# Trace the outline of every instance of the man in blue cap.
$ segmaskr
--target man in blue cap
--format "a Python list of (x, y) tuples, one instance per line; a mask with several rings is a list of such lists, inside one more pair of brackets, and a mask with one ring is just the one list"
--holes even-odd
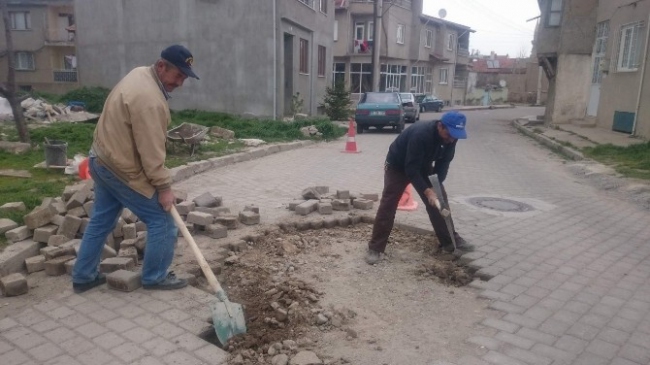
[(454, 252), (454, 247), (450, 234), (454, 234), (457, 246), (462, 249), (470, 250), (472, 248), (455, 232), (450, 232), (441, 213), (436, 207), (436, 194), (432, 188), (428, 179), (429, 175), (436, 174), (440, 182), (444, 198), (448, 199), (442, 183), (447, 175), (450, 164), (454, 157), (457, 140), (467, 138), (466, 129), (466, 117), (461, 113), (452, 111), (444, 114), (440, 121), (435, 121), (415, 123), (400, 134), (390, 146), (385, 163), (384, 187), (380, 203), (375, 220), (366, 260), (367, 264), (374, 264), (378, 262), (387, 245), (389, 236), (393, 226), (396, 212), (401, 196), (410, 182), (413, 186), (423, 201), (442, 250), (446, 252)]
[(189, 50), (180, 45), (172, 45), (162, 51), (160, 58), (151, 66), (137, 67), (127, 74), (110, 92), (95, 130), (89, 161), (89, 169), (94, 182), (94, 206), (90, 221), (84, 234), (72, 275), (73, 288), (76, 293), (81, 293), (106, 282), (106, 278), (97, 271), (107, 236), (113, 232), (122, 209), (126, 207), (145, 223), (148, 231), (143, 263), (141, 282), (145, 289), (178, 289), (187, 285), (187, 281), (176, 277), (172, 272), (167, 272), (173, 260), (177, 229), (169, 211), (175, 199), (171, 186), (171, 175), (165, 167), (166, 151), (166, 132), (171, 120), (168, 103), (169, 93), (181, 86), (188, 77), (198, 79), (192, 68), (193, 57)]

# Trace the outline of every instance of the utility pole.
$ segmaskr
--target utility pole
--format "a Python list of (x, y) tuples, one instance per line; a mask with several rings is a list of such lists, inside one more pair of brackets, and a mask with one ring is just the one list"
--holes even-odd
[(380, 51), (381, 37), (383, 5), (383, 0), (375, 0), (374, 9), (374, 21), (372, 57), (372, 91), (380, 91)]
[(542, 76), (543, 68), (540, 66), (538, 66), (538, 74), (537, 87), (536, 104), (537, 106), (541, 105), (541, 101), (542, 81)]

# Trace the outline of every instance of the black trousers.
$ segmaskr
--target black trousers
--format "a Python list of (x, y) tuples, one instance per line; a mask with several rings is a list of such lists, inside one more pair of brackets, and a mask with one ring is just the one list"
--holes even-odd
[[(379, 252), (384, 252), (387, 245), (389, 236), (392, 230), (399, 201), (410, 181), (405, 173), (391, 168), (388, 165), (385, 170), (383, 191), (373, 228), (372, 237), (369, 243), (369, 249)], [(442, 246), (449, 246), (453, 245), (451, 237), (452, 232), (448, 231), (445, 221), (438, 209), (430, 205), (427, 198), (422, 194), (418, 193), (424, 204), (432, 226), (439, 241)], [(446, 191), (441, 183), (441, 190), (446, 201), (448, 201)]]

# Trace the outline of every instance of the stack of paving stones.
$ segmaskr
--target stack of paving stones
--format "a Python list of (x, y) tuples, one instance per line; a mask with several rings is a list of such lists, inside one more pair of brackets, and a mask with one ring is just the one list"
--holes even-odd
[(306, 216), (313, 212), (317, 212), (321, 215), (330, 215), (337, 211), (351, 211), (352, 209), (365, 210), (372, 210), (374, 202), (378, 201), (378, 194), (362, 194), (351, 193), (347, 190), (337, 190), (335, 194), (330, 194), (328, 186), (315, 186), (306, 188), (302, 191), (301, 198), (295, 199), (289, 203), (288, 208), (292, 211), (301, 216)]
[[(10, 244), (0, 256), (0, 289), (5, 296), (14, 296), (24, 294), (28, 291), (27, 281), (23, 273), (30, 274), (41, 271), (51, 276), (71, 274), (81, 242), (82, 237), (92, 215), (94, 192), (92, 179), (66, 187), (61, 197), (43, 199), (43, 203), (24, 216), (24, 225), (20, 226), (9, 219), (0, 219), (0, 233), (4, 233)], [(143, 255), (146, 248), (147, 226), (132, 212), (124, 208), (114, 229), (105, 242), (101, 258), (100, 271), (107, 275), (110, 288), (131, 292), (140, 286), (139, 260)], [(191, 201), (187, 201), (187, 194), (180, 191), (174, 191), (178, 211), (186, 221), (186, 225), (191, 232), (203, 234), (215, 239), (228, 237), (227, 230), (239, 228), (240, 224), (253, 225), (260, 223), (259, 207), (253, 205), (246, 206), (238, 215), (231, 214), (230, 209), (222, 206), (222, 198), (206, 193)], [(0, 207), (0, 211), (27, 212), (24, 202), (6, 203)]]

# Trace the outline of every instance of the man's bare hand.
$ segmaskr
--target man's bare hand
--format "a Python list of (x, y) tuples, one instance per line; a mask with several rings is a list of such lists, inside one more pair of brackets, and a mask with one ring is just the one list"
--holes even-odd
[(431, 188), (427, 188), (424, 192), (424, 194), (427, 198), (428, 202), (430, 205), (439, 209), (438, 206), (438, 199), (436, 193)]
[(159, 191), (158, 194), (158, 200), (160, 204), (164, 211), (170, 211), (171, 208), (175, 201), (175, 197), (171, 189), (167, 189), (169, 190)]

